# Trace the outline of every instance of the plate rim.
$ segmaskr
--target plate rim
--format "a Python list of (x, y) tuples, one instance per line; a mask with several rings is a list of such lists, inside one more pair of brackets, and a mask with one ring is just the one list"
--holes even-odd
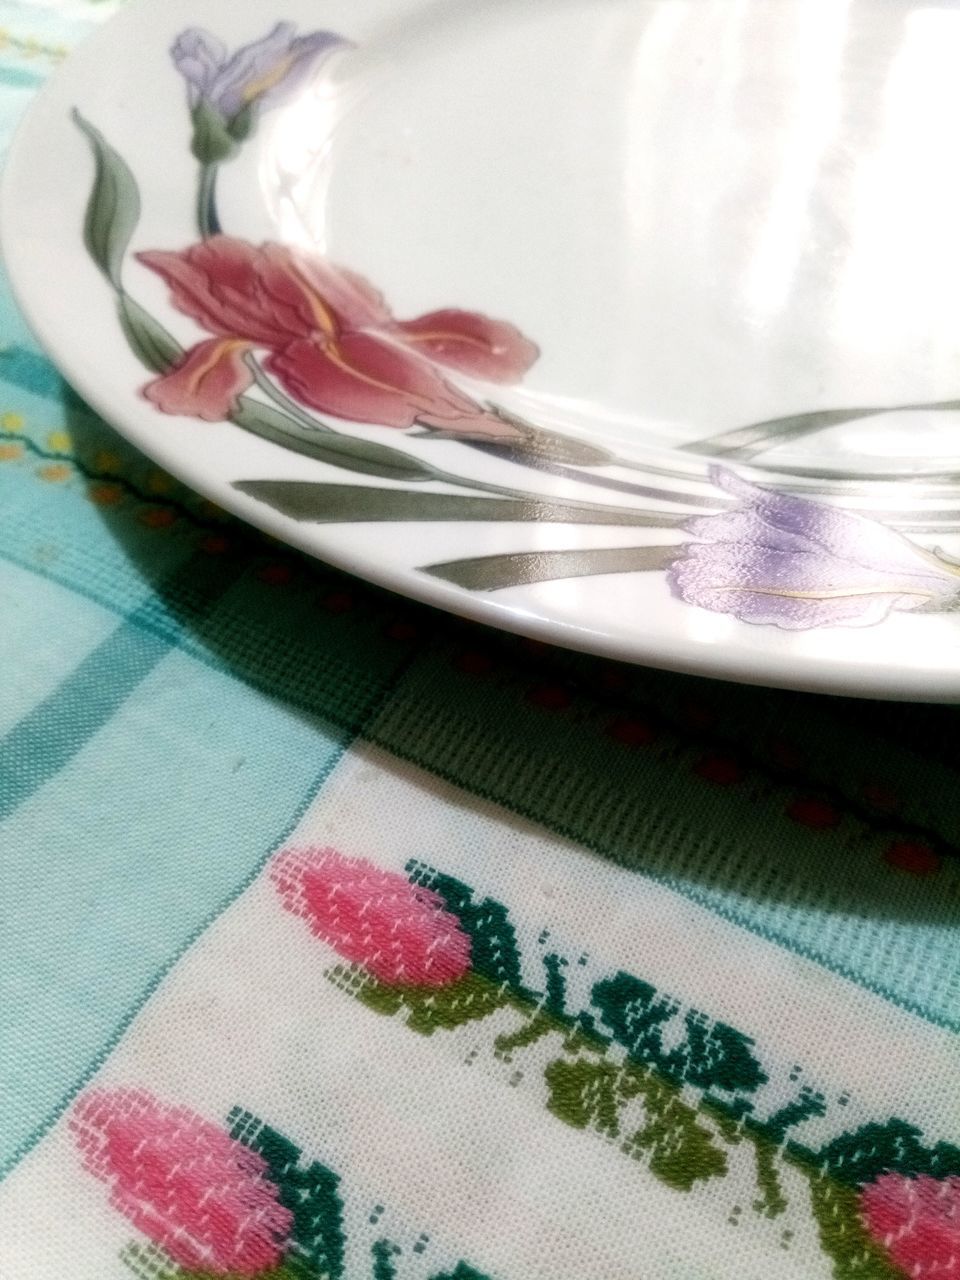
[[(13, 297), (42, 351), (95, 413), (138, 449), (194, 490), (251, 525), (306, 554), (376, 586), (489, 627), (605, 658), (684, 674), (800, 691), (893, 700), (960, 701), (960, 634), (956, 666), (940, 670), (916, 666), (859, 668), (773, 644), (755, 649), (736, 644), (735, 636), (750, 625), (738, 621), (729, 642), (710, 645), (678, 635), (669, 646), (657, 639), (651, 645), (639, 627), (631, 645), (595, 626), (544, 616), (483, 593), (463, 588), (410, 567), (402, 571), (362, 553), (309, 534), (311, 528), (232, 488), (231, 482), (195, 466), (195, 460), (180, 453), (173, 436), (143, 431), (101, 387), (94, 371), (84, 363), (80, 349), (64, 350), (46, 326), (42, 288), (36, 288), (28, 254), (7, 251), (20, 234), (21, 186), (30, 174), (30, 156), (37, 137), (44, 137), (43, 117), (89, 60), (124, 31), (134, 30), (141, 14), (164, 7), (164, 0), (141, 0), (111, 17), (78, 46), (51, 75), (20, 119), (7, 155), (0, 185), (0, 245)], [(232, 8), (255, 12), (256, 0), (232, 0)], [(217, 16), (229, 17), (231, 6), (220, 2)], [(84, 252), (78, 226), (75, 253)], [(415, 7), (424, 0), (394, 0)]]

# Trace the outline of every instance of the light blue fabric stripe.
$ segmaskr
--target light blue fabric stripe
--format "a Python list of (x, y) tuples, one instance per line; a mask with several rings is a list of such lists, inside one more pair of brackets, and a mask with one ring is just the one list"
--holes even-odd
[(0, 829), (0, 853), (4, 868), (4, 898), (0, 905), (0, 1043), (5, 1049), (0, 1091), (0, 1174), (7, 1172), (45, 1132), (105, 1057), (174, 963), (248, 883), (343, 751), (348, 737), (174, 650), (139, 684), (116, 715), (78, 752), (47, 790), (35, 792)]
[(21, 66), (0, 65), (0, 85), (15, 88), (36, 88), (43, 83), (45, 76), (34, 70)]
[[(320, 609), (311, 590), (278, 590), (257, 579), (247, 557), (193, 555), (198, 533), (187, 522), (160, 533), (142, 527), (134, 509), (119, 513), (117, 530), (86, 498), (83, 482), (50, 485), (24, 474), (22, 463), (0, 467), (1, 556), (120, 615), (122, 625), (93, 649), (84, 637), (75, 672), (23, 722), (74, 735), (60, 771), (39, 770), (18, 787), (17, 806), (0, 828), (4, 891), (0, 899), (0, 1046), (10, 1046), (0, 1081), (0, 1173), (11, 1168), (48, 1128), (103, 1060), (176, 960), (246, 885), (392, 685), (410, 655), (365, 618), (340, 617)], [(136, 651), (125, 655), (127, 698), (108, 692), (116, 656), (125, 635)], [(81, 682), (98, 698), (120, 702), (111, 716), (101, 699), (95, 725), (84, 713)], [(152, 593), (142, 573), (160, 563), (169, 567)], [(283, 662), (273, 660), (279, 623), (283, 637)], [(26, 737), (23, 724), (9, 732), (6, 745)], [(95, 684), (100, 669), (108, 693)]]
[[(7, 818), (25, 800), (59, 772), (82, 747), (116, 713), (131, 692), (169, 651), (171, 640), (145, 627), (161, 607), (156, 596), (150, 596), (134, 613), (79, 664), (49, 696), (36, 706), (0, 741), (0, 822)], [(215, 569), (208, 559), (190, 559), (164, 588), (175, 596), (185, 586), (192, 592), (197, 612), (226, 589), (232, 579)]]
[(825, 910), (779, 908), (752, 904), (746, 896), (701, 889), (674, 877), (653, 875), (654, 879), (703, 907), (798, 956), (814, 962), (899, 1007), (939, 1027), (960, 1034), (960, 966), (957, 961), (957, 924), (939, 926), (911, 925), (902, 920), (889, 923), (853, 918), (838, 922)]
[(133, 689), (169, 650), (169, 643), (143, 629), (134, 618), (121, 625), (65, 679), (58, 689), (35, 707), (0, 743), (0, 822), (9, 816), (22, 802), (46, 782), (55, 776), (84, 744), (117, 711)]
[[(38, 704), (48, 697), (62, 681), (64, 672), (77, 665), (117, 628), (117, 618), (115, 613), (36, 572), (34, 566), (17, 566), (0, 557), (0, 651), (3, 661), (3, 676), (0, 685), (0, 741)], [(70, 616), (69, 626), (64, 625), (64, 618)], [(37, 636), (43, 637), (42, 645), (37, 643)]]

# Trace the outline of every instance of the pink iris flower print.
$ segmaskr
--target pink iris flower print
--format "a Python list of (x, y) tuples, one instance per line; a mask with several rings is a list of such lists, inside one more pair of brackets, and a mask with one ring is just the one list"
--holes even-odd
[(883, 1174), (861, 1191), (861, 1207), (864, 1223), (870, 1234), (888, 1253), (895, 1264), (914, 1280), (960, 1280), (960, 1177), (950, 1176), (940, 1179), (923, 1174), (913, 1177), (892, 1172)]
[(110, 1204), (181, 1267), (215, 1276), (253, 1277), (276, 1267), (282, 1261), (293, 1220), (292, 1213), (280, 1202), (278, 1188), (268, 1179), (265, 1159), (186, 1107), (164, 1104), (143, 1089), (96, 1089), (79, 1098), (70, 1123), (86, 1169), (110, 1188)]
[(363, 859), (347, 857), (329, 848), (293, 848), (280, 853), (272, 865), (271, 878), (286, 909), (305, 920), (314, 934), (335, 948), (348, 961), (361, 965), (378, 980), (391, 985), (442, 987), (463, 978), (470, 968), (471, 944), (457, 917), (445, 909), (442, 899), (433, 891), (411, 884), (404, 875), (377, 867)]
[(403, 429), (417, 424), (473, 438), (518, 438), (523, 432), (484, 407), (448, 380), (451, 373), (505, 384), (518, 380), (537, 358), (538, 349), (513, 326), (469, 311), (439, 310), (408, 321), (395, 320), (380, 294), (360, 276), (280, 244), (253, 245), (225, 236), (217, 236), (179, 252), (149, 251), (137, 258), (166, 282), (174, 305), (212, 335), (189, 349), (177, 366), (145, 387), (145, 396), (162, 411), (214, 421), (226, 418), (255, 378), (249, 361), (253, 352), (265, 352), (264, 367), (291, 397), (312, 409), (347, 420)]

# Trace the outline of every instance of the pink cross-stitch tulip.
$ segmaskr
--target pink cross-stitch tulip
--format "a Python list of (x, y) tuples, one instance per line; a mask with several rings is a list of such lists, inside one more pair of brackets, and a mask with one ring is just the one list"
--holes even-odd
[(884, 1247), (896, 1265), (912, 1280), (960, 1280), (960, 1177), (950, 1176), (940, 1179), (925, 1175), (907, 1177), (897, 1173), (884, 1173), (861, 1192), (861, 1209), (865, 1225), (873, 1238)]
[(78, 1099), (70, 1123), (86, 1169), (110, 1187), (110, 1203), (178, 1265), (207, 1274), (252, 1277), (276, 1267), (282, 1260), (292, 1222), (292, 1213), (280, 1202), (277, 1187), (269, 1180), (264, 1159), (186, 1107), (162, 1103), (144, 1089), (95, 1089)]
[(349, 858), (329, 848), (290, 848), (276, 857), (270, 875), (286, 909), (305, 920), (314, 934), (385, 984), (442, 987), (464, 976), (470, 967), (470, 941), (456, 916), (445, 909), (442, 899), (434, 892), (411, 884), (402, 874), (385, 870), (359, 858)]

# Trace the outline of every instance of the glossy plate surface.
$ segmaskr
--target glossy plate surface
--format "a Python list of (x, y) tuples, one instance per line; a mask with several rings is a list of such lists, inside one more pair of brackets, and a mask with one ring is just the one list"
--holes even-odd
[(289, 0), (274, 12), (257, 0), (143, 0), (123, 12), (68, 61), (29, 112), (5, 170), (0, 231), (13, 284), (39, 339), (81, 394), (139, 447), (217, 503), (310, 553), (403, 593), (507, 629), (618, 658), (747, 681), (883, 697), (960, 698), (960, 169), (953, 161), (960, 106), (960, 7), (931, 0), (602, 0)]

